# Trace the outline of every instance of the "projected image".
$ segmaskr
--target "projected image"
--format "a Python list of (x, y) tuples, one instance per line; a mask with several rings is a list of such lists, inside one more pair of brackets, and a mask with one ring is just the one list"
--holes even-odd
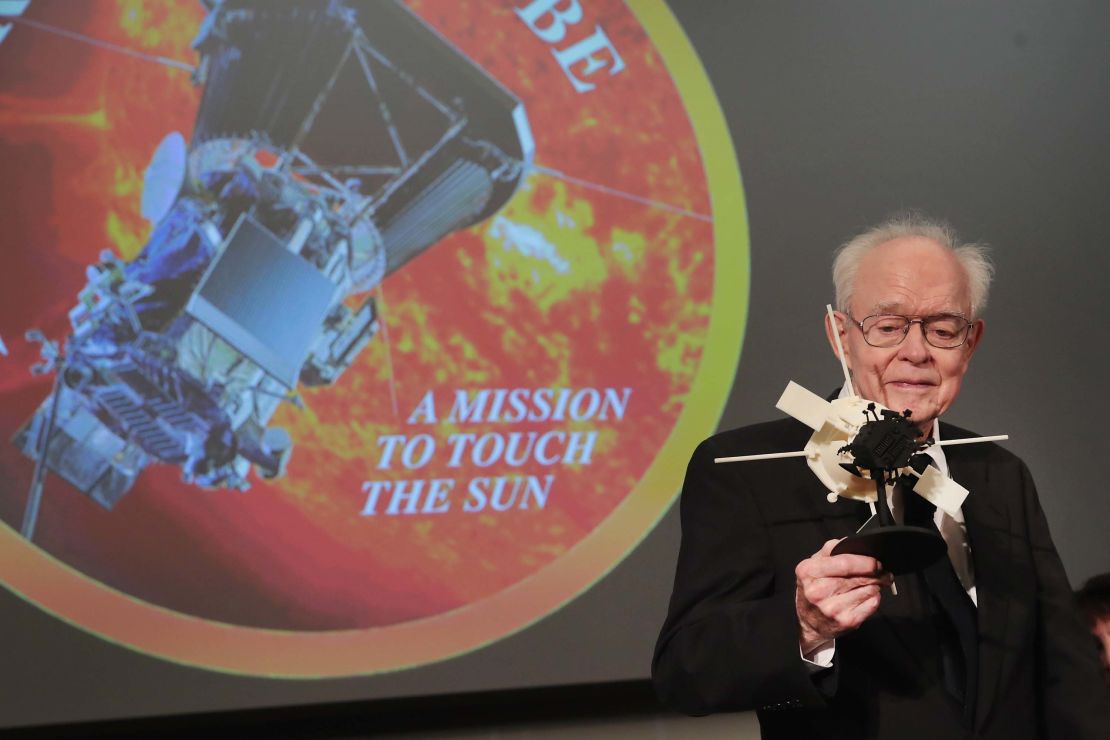
[(198, 7), (108, 0), (75, 6), (54, 2), (10, 3), (0, 21), (0, 149), (11, 179), (3, 250), (10, 267), (0, 277), (0, 576), (9, 588), (79, 627), (157, 656), (220, 670), (295, 676), (367, 673), (437, 660), (480, 646), (528, 625), (593, 584), (632, 548), (674, 500), (688, 448), (714, 429), (738, 359), (747, 295), (747, 242), (735, 158), (704, 75), (665, 6), (595, 2), (576, 15), (553, 11), (545, 4), (214, 1)]

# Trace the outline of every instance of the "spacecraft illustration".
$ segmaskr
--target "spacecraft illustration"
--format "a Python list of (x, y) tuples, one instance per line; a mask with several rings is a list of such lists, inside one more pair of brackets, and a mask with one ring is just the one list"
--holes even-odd
[(293, 449), (289, 433), (268, 423), (281, 402), (299, 403), (297, 387), (333, 384), (374, 336), (379, 324), (372, 288), (447, 235), (488, 218), (509, 200), (533, 160), (533, 142), (523, 103), (402, 5), (374, 0), (286, 1), (208, 0), (208, 12), (193, 44), (200, 58), (193, 80), (204, 88), (190, 141), (175, 131), (164, 137), (146, 172), (140, 210), (154, 225), (152, 236), (135, 259), (124, 260), (107, 250), (87, 270), (87, 281), (69, 315), (72, 332), (61, 346), (35, 330), (27, 336), (42, 343), (42, 361), (33, 371), (54, 374), (53, 390), (13, 440), (36, 464), (21, 532), (32, 538), (45, 477), (53, 472), (109, 510), (124, 496), (147, 465), (159, 462), (179, 466), (184, 480), (206, 487), (247, 488), (252, 467), (264, 478), (280, 477)]

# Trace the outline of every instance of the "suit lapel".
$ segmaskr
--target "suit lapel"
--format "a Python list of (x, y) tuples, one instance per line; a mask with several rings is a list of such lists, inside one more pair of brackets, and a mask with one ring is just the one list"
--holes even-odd
[(979, 685), (977, 691), (977, 707), (976, 728), (981, 728), (988, 718), (1004, 674), (1007, 670), (1004, 647), (1007, 643), (1009, 600), (1006, 584), (1010, 576), (1007, 569), (1012, 539), (1008, 514), (999, 493), (991, 490), (987, 466), (978, 451), (969, 447), (953, 447), (945, 451), (952, 477), (970, 491), (962, 507), (968, 536), (975, 575), (977, 602), (977, 622), (979, 634)]
[(842, 538), (854, 533), (870, 515), (868, 506), (862, 502), (839, 497), (835, 502), (828, 502), (826, 497), (828, 493), (823, 485), (812, 472), (806, 469), (807, 477), (806, 484), (799, 488), (800, 494), (810, 515), (821, 522), (821, 527), (827, 539)]

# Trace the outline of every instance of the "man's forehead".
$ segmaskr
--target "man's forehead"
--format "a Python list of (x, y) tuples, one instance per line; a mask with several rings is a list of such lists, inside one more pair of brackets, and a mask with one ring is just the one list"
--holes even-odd
[(970, 308), (970, 293), (965, 272), (953, 253), (934, 241), (921, 237), (895, 239), (878, 246), (862, 258), (852, 291), (856, 308), (866, 310), (870, 313), (929, 314), (948, 313), (965, 314)]
[(870, 314), (895, 314), (911, 316), (916, 315), (924, 310), (930, 315), (950, 314), (963, 315), (967, 312), (964, 302), (957, 297), (948, 297), (926, 302), (923, 307), (920, 302), (908, 302), (900, 300), (881, 301), (874, 303), (868, 307)]

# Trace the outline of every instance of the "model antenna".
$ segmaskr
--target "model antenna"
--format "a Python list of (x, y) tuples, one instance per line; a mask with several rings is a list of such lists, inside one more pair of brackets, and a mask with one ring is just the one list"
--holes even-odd
[(826, 307), (828, 316), (830, 323), (830, 328), (834, 339), (844, 378), (844, 385), (847, 389), (851, 397), (856, 397), (857, 395), (854, 389), (846, 362), (843, 347), (840, 338), (835, 318), (831, 304), (827, 304)]

